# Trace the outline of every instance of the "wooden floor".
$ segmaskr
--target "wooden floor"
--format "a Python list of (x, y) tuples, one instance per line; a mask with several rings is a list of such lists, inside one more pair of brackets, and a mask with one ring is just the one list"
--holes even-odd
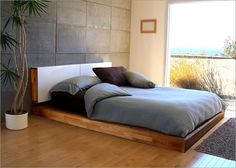
[(226, 114), (226, 118), (218, 124), (189, 150), (185, 153), (178, 152), (160, 148), (115, 137), (99, 133), (76, 127), (64, 124), (35, 116), (31, 116), (29, 120), (29, 126), (27, 129), (19, 131), (11, 131), (2, 126), (1, 133), (1, 166), (4, 167), (78, 167), (90, 167), (92, 166), (101, 167), (159, 167), (224, 167), (228, 168), (232, 167), (236, 167), (236, 162), (205, 154), (196, 152), (194, 148), (213, 131), (230, 117), (235, 117), (235, 111), (229, 110)]

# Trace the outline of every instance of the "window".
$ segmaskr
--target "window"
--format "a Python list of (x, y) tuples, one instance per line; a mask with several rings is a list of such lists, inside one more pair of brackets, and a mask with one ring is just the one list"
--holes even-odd
[(235, 1), (208, 1), (202, 2), (179, 3), (170, 5), (170, 26), (169, 43), (171, 55), (179, 55), (183, 54), (185, 55), (208, 56), (225, 56), (224, 47), (226, 40), (235, 40)]
[(205, 1), (178, 3), (169, 4), (169, 34), (168, 45), (170, 56), (167, 60), (167, 64), (166, 75), (166, 84), (175, 87), (180, 87), (188, 89), (193, 89), (206, 90), (215, 93), (224, 98), (236, 98), (235, 91), (235, 86), (236, 82), (235, 77), (235, 60), (236, 56), (235, 27), (235, 1), (229, 0), (231, 1)]

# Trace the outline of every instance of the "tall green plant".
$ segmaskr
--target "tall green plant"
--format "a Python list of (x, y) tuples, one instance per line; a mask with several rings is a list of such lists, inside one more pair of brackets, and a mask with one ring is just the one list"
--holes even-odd
[[(1, 30), (1, 44), (2, 50), (10, 49), (13, 53), (13, 56), (9, 60), (7, 64), (1, 64), (1, 80), (3, 85), (9, 83), (13, 85), (16, 91), (13, 101), (11, 111), (14, 114), (18, 114), (23, 113), (23, 102), (25, 95), (27, 87), (28, 81), (28, 67), (26, 51), (27, 46), (26, 45), (26, 39), (27, 35), (25, 27), (26, 23), (26, 19), (32, 15), (37, 16), (41, 16), (42, 13), (46, 13), (46, 10), (48, 6), (48, 0), (15, 0), (11, 2), (11, 6), (10, 13), (9, 17), (4, 25)], [(15, 32), (11, 34), (7, 32), (7, 27), (11, 26)]]

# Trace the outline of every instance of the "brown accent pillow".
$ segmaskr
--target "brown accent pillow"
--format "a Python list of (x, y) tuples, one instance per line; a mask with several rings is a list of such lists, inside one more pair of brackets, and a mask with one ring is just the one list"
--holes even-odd
[(119, 86), (125, 86), (129, 85), (129, 84), (125, 77), (124, 72), (128, 71), (122, 66), (118, 67), (114, 67), (98, 68), (93, 68), (94, 73), (96, 74), (99, 79), (103, 82), (113, 84)]
[(53, 105), (54, 106), (61, 109), (82, 114), (86, 114), (85, 106), (84, 97), (86, 91), (79, 91), (74, 95), (70, 94), (66, 92), (62, 92), (58, 91), (60, 92), (52, 92), (51, 95), (51, 101)]

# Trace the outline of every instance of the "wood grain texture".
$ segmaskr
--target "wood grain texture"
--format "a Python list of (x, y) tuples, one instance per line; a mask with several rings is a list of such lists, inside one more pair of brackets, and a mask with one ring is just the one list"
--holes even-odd
[(119, 124), (104, 122), (97, 121), (91, 120), (83, 116), (67, 112), (51, 107), (47, 105), (35, 105), (32, 110), (33, 114), (39, 115), (43, 117), (62, 122), (68, 124), (95, 131), (123, 138), (135, 141), (149, 144), (178, 151), (183, 152), (187, 150), (197, 141), (209, 130), (215, 125), (224, 117), (224, 113), (222, 112), (217, 115), (203, 124), (194, 131), (184, 138), (166, 135), (158, 132), (142, 128), (135, 127)]
[(13, 131), (6, 129), (2, 124), (1, 139), (1, 167), (200, 167), (235, 168), (235, 162), (221, 158), (197, 152), (193, 149), (216, 129), (228, 119), (223, 119), (200, 140), (190, 148), (187, 152), (183, 153), (154, 146), (136, 142), (104, 134), (55, 121), (33, 115), (29, 117), (29, 127), (26, 129), (18, 131)]
[(32, 68), (30, 72), (31, 74), (31, 94), (32, 100), (33, 102), (37, 102), (38, 100), (38, 82), (37, 75), (38, 77), (37, 70), (38, 69)]

